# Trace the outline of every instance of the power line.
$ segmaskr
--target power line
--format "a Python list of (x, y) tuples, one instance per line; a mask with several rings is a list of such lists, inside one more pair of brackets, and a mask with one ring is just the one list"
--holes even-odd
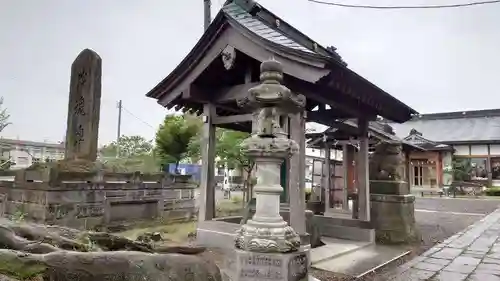
[(122, 107), (121, 107), (123, 111), (124, 111), (133, 117), (140, 121), (144, 124), (155, 130), (156, 130), (154, 126), (151, 125), (137, 116), (131, 112), (126, 108), (122, 105)]
[(307, 0), (310, 2), (321, 4), (341, 7), (350, 8), (354, 8), (377, 9), (428, 9), (451, 8), (456, 8), (474, 6), (490, 4), (496, 4), (500, 3), (500, 0), (480, 1), (476, 2), (472, 2), (460, 4), (437, 5), (403, 6), (381, 6), (365, 5), (345, 4), (341, 3), (324, 1), (320, 0)]

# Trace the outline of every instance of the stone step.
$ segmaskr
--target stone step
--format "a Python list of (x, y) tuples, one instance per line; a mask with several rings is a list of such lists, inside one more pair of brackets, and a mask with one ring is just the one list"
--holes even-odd
[(369, 273), (389, 264), (394, 261), (410, 253), (411, 252), (401, 247), (394, 246), (374, 245), (370, 245), (348, 253), (312, 264), (312, 267), (318, 269), (347, 275), (359, 278)]
[(313, 265), (321, 262), (347, 254), (359, 250), (372, 244), (373, 243), (367, 242), (355, 241), (325, 237), (321, 237), (321, 241), (326, 245), (311, 249), (310, 254), (311, 262)]

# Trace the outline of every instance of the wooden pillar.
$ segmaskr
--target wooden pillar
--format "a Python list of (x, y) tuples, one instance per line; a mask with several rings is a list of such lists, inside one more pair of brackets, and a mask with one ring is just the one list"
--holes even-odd
[(324, 144), (324, 151), (325, 151), (324, 155), (323, 170), (322, 174), (323, 176), (322, 186), (324, 197), (325, 210), (323, 211), (327, 212), (330, 208), (330, 196), (331, 174), (330, 161), (331, 155), (331, 151), (329, 145), (329, 144), (325, 139)]
[(404, 182), (405, 180), (408, 184), (410, 188), (411, 186), (410, 178), (411, 166), (411, 153), (410, 151), (406, 151), (405, 154), (405, 167)]
[(493, 186), (492, 179), (492, 173), (491, 156), (491, 148), (489, 143), (487, 146), (487, 150), (488, 156), (487, 154), (486, 168), (488, 179), (488, 187), (492, 187)]
[(288, 187), (289, 189), (290, 224), (299, 235), (306, 234), (305, 213), (305, 158), (305, 146), (306, 142), (305, 137), (305, 112), (294, 114), (290, 116), (290, 138), (296, 142), (299, 146), (299, 151), (290, 158), (289, 163)]
[(369, 146), (368, 135), (368, 121), (365, 119), (358, 119), (358, 127), (360, 135), (359, 140), (359, 147), (358, 158), (356, 163), (357, 169), (357, 183), (358, 191), (359, 213), (359, 219), (365, 221), (370, 221), (370, 200), (369, 179), (368, 144)]
[(198, 220), (201, 221), (212, 220), (215, 216), (215, 183), (214, 179), (215, 175), (215, 127), (212, 123), (213, 119), (215, 116), (215, 106), (211, 104), (205, 104), (204, 107), (203, 122), (204, 120), (201, 147), (202, 165), (200, 191), (200, 200)]
[(348, 194), (349, 180), (349, 170), (352, 163), (351, 155), (349, 147), (347, 144), (343, 144), (343, 152), (342, 156), (343, 156), (342, 162), (343, 168), (343, 179), (344, 183), (343, 192), (343, 209), (345, 210), (349, 210)]
[(435, 160), (436, 176), (437, 182), (437, 186), (440, 190), (443, 187), (442, 182), (443, 182), (442, 178), (443, 178), (442, 159), (441, 155), (438, 151), (437, 153), (434, 153)]

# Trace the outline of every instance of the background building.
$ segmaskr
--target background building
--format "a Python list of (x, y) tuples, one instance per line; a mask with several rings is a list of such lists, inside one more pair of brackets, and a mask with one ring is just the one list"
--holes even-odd
[(63, 159), (65, 151), (64, 143), (56, 143), (38, 142), (22, 140), (0, 138), (0, 150), (3, 159), (8, 159), (14, 163), (11, 167), (11, 169), (20, 169), (28, 167), (37, 162), (42, 162), (47, 160), (51, 161)]
[[(416, 133), (421, 137), (434, 143), (439, 144), (447, 145), (453, 148), (453, 158), (455, 163), (459, 163), (469, 175), (467, 180), (476, 181), (488, 182), (488, 185), (500, 186), (500, 109), (495, 109), (491, 110), (483, 110), (456, 112), (426, 114), (415, 116), (413, 119), (402, 124), (390, 124), (398, 137), (407, 138)], [(431, 159), (427, 156), (426, 160)]]

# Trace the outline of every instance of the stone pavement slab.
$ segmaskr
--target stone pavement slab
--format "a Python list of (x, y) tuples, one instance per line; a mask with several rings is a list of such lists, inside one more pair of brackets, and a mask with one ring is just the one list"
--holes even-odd
[(436, 281), (471, 281), (475, 280), (486, 281), (500, 281), (500, 209), (497, 210), (460, 232), (415, 258), (397, 269), (397, 275), (391, 281), (423, 280)]

